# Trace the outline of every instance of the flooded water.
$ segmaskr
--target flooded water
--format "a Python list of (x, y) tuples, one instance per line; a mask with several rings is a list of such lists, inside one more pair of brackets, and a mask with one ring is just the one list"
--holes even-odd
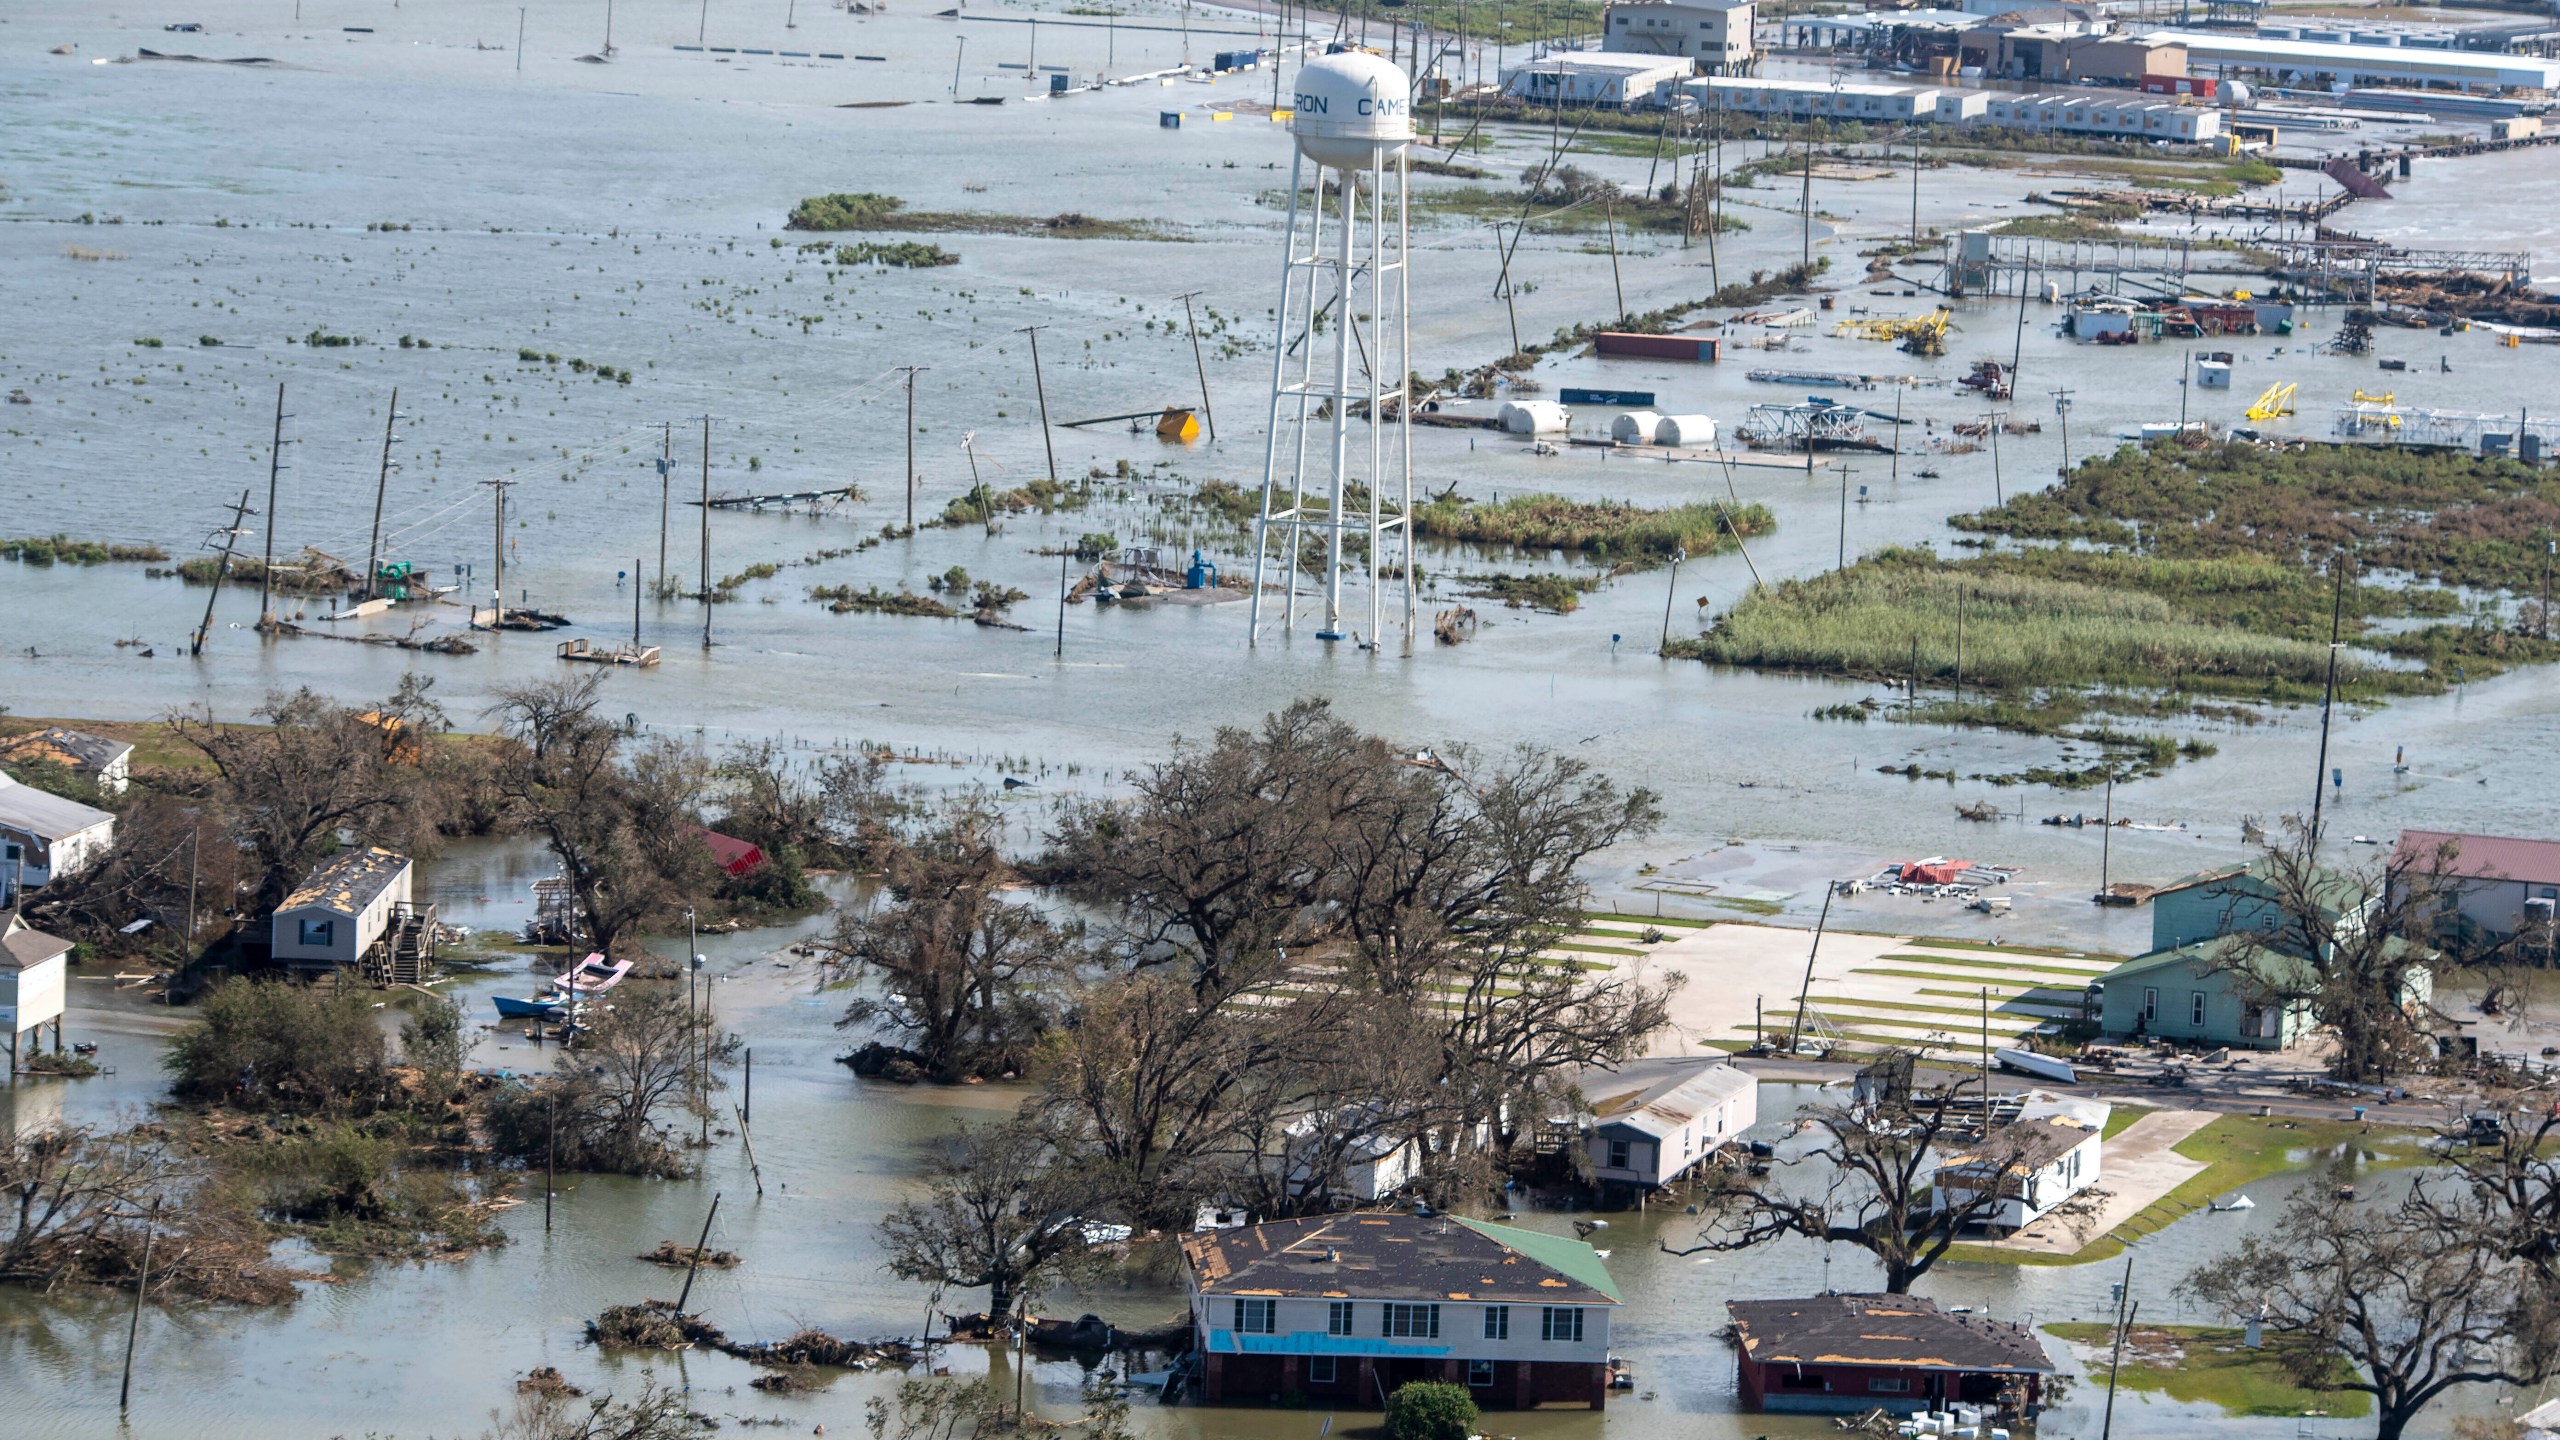
[[(1182, 58), (1181, 10), (1141, 4), (1107, 30), (1011, 4), (961, 20), (714, 2), (617, 4), (611, 64), (579, 63), (602, 44), (603, 3), (529, 7), (518, 71), (515, 5), (265, 0), (224, 6), (207, 34), (42, 0), (0, 25), (0, 383), (34, 402), (0, 411), (0, 530), (150, 543), (195, 555), (244, 489), (263, 510), (276, 384), (288, 387), (276, 544), (363, 554), (390, 390), (403, 411), (385, 523), (390, 553), (490, 580), (490, 480), (511, 479), (507, 583), (603, 642), (627, 633), (632, 566), (656, 574), (661, 427), (673, 426), (676, 501), (698, 486), (706, 412), (715, 492), (779, 492), (859, 483), (867, 498), (828, 517), (715, 513), (711, 573), (784, 565), (717, 609), (707, 650), (696, 605), (645, 603), (641, 638), (667, 648), (661, 669), (608, 677), (608, 706), (660, 731), (832, 746), (865, 739), (955, 756), (954, 784), (1040, 769), (1052, 795), (1312, 692), (1401, 741), (1553, 746), (1663, 791), (1668, 825), (1596, 872), (1609, 903), (1652, 907), (1641, 866), (1713, 876), (1803, 914), (1827, 877), (1930, 851), (2023, 866), (2011, 936), (2135, 948), (2140, 921), (2086, 915), (2100, 844), (2089, 832), (1956, 822), (1952, 806), (1985, 790), (1877, 775), (1883, 763), (1999, 772), (2051, 756), (2030, 741), (1808, 720), (1865, 687), (1712, 671), (1654, 657), (1665, 614), (1731, 604), (1750, 576), (1733, 555), (1611, 584), (1569, 618), (1499, 610), (1474, 644), (1374, 655), (1280, 634), (1249, 651), (1243, 607), (1066, 610), (1060, 647), (1047, 547), (1091, 529), (1200, 544), (1232, 571), (1251, 558), (1154, 501), (1210, 477), (1259, 482), (1280, 215), (1256, 197), (1285, 183), (1286, 141), (1243, 101), (1267, 97), (1268, 74), (977, 107), (950, 99), (1025, 93), (1035, 65), (1132, 75)], [(355, 1272), (276, 1313), (153, 1313), (145, 1328), (136, 1434), (474, 1433), (529, 1365), (627, 1387), (636, 1366), (579, 1347), (583, 1318), (669, 1283), (628, 1256), (697, 1226), (713, 1192), (725, 1196), (714, 1239), (749, 1257), (696, 1295), (733, 1335), (914, 1333), (926, 1297), (882, 1274), (871, 1228), (933, 1135), (1010, 1094), (865, 1088), (833, 1062), (839, 1004), (769, 959), (787, 935), (715, 940), (723, 1012), (756, 1050), (760, 1200), (733, 1144), (692, 1184), (571, 1180), (548, 1236), (534, 1205), (510, 1213), (511, 1246), (458, 1264)], [(0, 661), (0, 701), (18, 714), (141, 718), (200, 701), (235, 717), (277, 688), (379, 696), (415, 667), (466, 724), (498, 689), (557, 669), (548, 636), (501, 636), (467, 659), (252, 635), (247, 592), (223, 595), (206, 657), (182, 658), (206, 594), (138, 569), (0, 566), (0, 598), (29, 624)], [(2549, 679), (2521, 674), (2343, 724), (2337, 834), (2442, 827), (2554, 834), (2560, 793), (2539, 785), (2553, 707)], [(1705, 1262), (1654, 1251), (1677, 1218), (1612, 1218), (1639, 1394), (1606, 1416), (1521, 1416), (1522, 1434), (1815, 1434), (1826, 1426), (1735, 1416), (1717, 1301), (1863, 1280), (1854, 1258), (1800, 1246)], [(2178, 411), (2177, 351), (2069, 346), (2044, 306), (1964, 305), (1948, 358), (1924, 362), (1815, 331), (1786, 364), (1950, 377), (2017, 342), (2039, 435), (2003, 442), (2001, 486), (2033, 485), (2063, 458), (2052, 390), (2070, 389), (2074, 454)], [(1047, 470), (1022, 325), (1036, 324), (1056, 420), (1190, 402), (1197, 386), (1175, 296), (1200, 290), (1218, 438), (1176, 448), (1111, 427), (1053, 430), (1061, 475), (1130, 462), (1142, 477), (1089, 511), (943, 530), (802, 566), (903, 516), (903, 365), (916, 365), (918, 513), (932, 515), (971, 483), (967, 437), (988, 480), (1016, 485)], [(1879, 545), (1946, 539), (1945, 516), (1992, 502), (1988, 455), (1801, 472), (1742, 468), (1734, 481), (1781, 521), (1752, 557), (1774, 579)], [(2161, 878), (2239, 853), (2238, 820), (2303, 808), (2317, 717), (2301, 712), (2211, 737), (2222, 754), (2118, 791), (2118, 812), (2190, 827), (2117, 836), (2112, 874)], [(889, 192), (920, 208), (1151, 221), (1172, 238), (1140, 242), (937, 235), (958, 266), (838, 273), (771, 243), (794, 200), (850, 189)], [(0, 1307), (16, 1434), (94, 1435), (108, 1423), (123, 1324), (112, 1298), (45, 1303), (7, 1292)], [(1416, 435), (1417, 486), (1671, 501), (1724, 493), (1721, 471), (1530, 453), (1491, 437)], [(1490, 234), (1445, 221), (1416, 230), (1415, 368), (1471, 367), (1511, 348)], [(1624, 237), (1626, 308), (1642, 310), (1794, 262), (1803, 241), (1787, 187), (1736, 195), (1750, 229), (1707, 249)], [(2494, 351), (2484, 337), (2387, 332), (2403, 402), (2486, 408), (2532, 403), (2554, 376), (2546, 351)], [(107, 1038), (115, 1075), (12, 1091), (12, 1114), (98, 1119), (151, 1101), (166, 1017), (83, 984), (74, 1020)], [(954, 565), (1030, 592), (1019, 632), (821, 609), (810, 584), (913, 588)], [(2318, 434), (2370, 364), (2311, 354), (2333, 319), (2300, 336), (2239, 341), (2241, 380), (2194, 411), (2230, 421), (2266, 381), (2301, 381), (2300, 434)], [(1516, 265), (1520, 330), (1534, 337), (1618, 308), (1596, 236), (1531, 240)], [(1660, 391), (1660, 408), (1719, 417), (1789, 393), (1720, 367), (1556, 359), (1543, 380)], [(2522, 195), (2552, 183), (2539, 155), (2424, 169), (2401, 203), (2355, 211), (2357, 228), (2443, 244), (2474, 173)], [(2023, 1319), (2096, 1318), (2114, 1269), (1954, 1270), (1931, 1288)], [(1840, 267), (1911, 220), (1901, 181), (1817, 181), (1818, 238)], [(783, 1402), (751, 1396), (734, 1361), (665, 1361), (717, 1411), (852, 1426), (870, 1380)], [(434, 881), (448, 913), (506, 926), (533, 859), (503, 850), (459, 854)], [(1954, 170), (1925, 180), (1924, 227), (2020, 213), (2031, 179)], [(2142, 1246), (2145, 1305), (2230, 1233), (2274, 1215), (2270, 1188), (2255, 1215), (2187, 1221)], [(1300, 1439), (1321, 1416), (1145, 1408), (1150, 1431)], [(1137, 1288), (1053, 1306), (1153, 1321), (1177, 1306), (1169, 1289)], [(1197, 10), (1190, 53), (1253, 45), (1253, 17)], [(1988, 926), (1878, 899), (1850, 918), (1869, 929)], [(1503, 185), (1544, 153), (1531, 134), (1467, 155)], [(1942, 428), (1979, 410), (1943, 386), (1908, 392), (1908, 415)], [(2499, 243), (2549, 248), (2549, 206), (2511, 206)], [(697, 584), (694, 513), (676, 506), (669, 575)], [(2005, 791), (2026, 816), (2096, 808), (2096, 796)], [(2126, 1433), (2180, 1434), (2199, 1417), (2142, 1405)], [(279, 64), (102, 63), (142, 48)], [(1040, 1368), (1046, 1401), (1071, 1403), (1074, 1366)], [(813, 52), (809, 60), (687, 52), (706, 45)], [(482, 1064), (546, 1063), (491, 1036)], [(573, 371), (572, 358), (631, 372), (627, 387)], [(1645, 158), (1586, 162), (1635, 183)], [(478, 1013), (511, 975), (463, 987)]]

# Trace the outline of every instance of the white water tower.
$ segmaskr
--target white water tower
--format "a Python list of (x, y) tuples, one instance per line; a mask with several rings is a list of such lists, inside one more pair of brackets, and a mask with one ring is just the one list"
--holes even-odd
[[(1307, 539), (1319, 539), (1324, 562), (1320, 640), (1352, 639), (1343, 621), (1343, 576), (1350, 536), (1361, 536), (1370, 612), (1363, 643), (1375, 651), (1385, 621), (1383, 574), (1401, 579), (1404, 650), (1410, 654), (1415, 626), (1409, 376), (1411, 371), (1407, 295), (1407, 150), (1412, 138), (1411, 85), (1401, 68), (1370, 53), (1347, 51), (1311, 60), (1298, 72), (1291, 129), (1295, 146), (1257, 546), (1251, 640), (1260, 638), (1266, 573), (1274, 563), (1287, 575), (1283, 628), (1293, 631)], [(1402, 534), (1401, 562), (1384, 561), (1387, 539)], [(1310, 439), (1323, 443), (1326, 455), (1310, 463)], [(1392, 406), (1393, 420), (1380, 421), (1380, 408)]]

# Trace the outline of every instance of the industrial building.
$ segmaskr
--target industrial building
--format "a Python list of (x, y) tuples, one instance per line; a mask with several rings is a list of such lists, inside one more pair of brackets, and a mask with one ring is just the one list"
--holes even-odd
[(1747, 73), (1758, 57), (1754, 39), (1754, 7), (1750, 0), (1618, 0), (1605, 8), (1602, 49), (1607, 52), (1686, 58), (1698, 73), (1725, 75)]
[(2560, 62), (2507, 54), (2447, 51), (2400, 46), (2281, 40), (2250, 34), (2163, 30), (2147, 38), (2173, 41), (2184, 49), (2192, 66), (2264, 72), (2300, 83), (2408, 84), (2468, 91), (2518, 88), (2542, 90), (2560, 88)]
[(1521, 64), (1502, 72), (1503, 92), (1507, 97), (1537, 103), (1624, 109), (1643, 108), (1657, 103), (1664, 93), (1694, 73), (1691, 61), (1674, 57), (1587, 51), (1564, 51)]
[(1686, 82), (1682, 92), (1702, 108), (1804, 120), (1816, 119), (1880, 123), (1989, 124), (2000, 128), (2201, 144), (2222, 133), (2220, 112), (2204, 106), (2176, 103), (2140, 94), (2083, 92), (2014, 94), (1959, 89), (1758, 78), (1709, 77)]

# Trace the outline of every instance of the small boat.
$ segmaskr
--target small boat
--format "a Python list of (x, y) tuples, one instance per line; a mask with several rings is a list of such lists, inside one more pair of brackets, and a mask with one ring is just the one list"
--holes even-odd
[(557, 1017), (564, 1010), (564, 1002), (554, 999), (525, 999), (493, 995), (492, 1000), (501, 1019), (547, 1019)]
[(575, 996), (582, 997), (596, 995), (612, 989), (624, 979), (633, 966), (629, 960), (608, 964), (601, 953), (592, 953), (579, 964), (551, 981), (548, 987), (554, 1000)]
[(2235, 1195), (2229, 1202), (2213, 1202), (2208, 1205), (2210, 1211), (2221, 1213), (2254, 1209), (2254, 1202), (2245, 1194)]
[(2000, 1048), (1993, 1051), (1994, 1058), (2004, 1067), (2066, 1083), (2076, 1083), (2076, 1071), (2070, 1062), (2018, 1048)]

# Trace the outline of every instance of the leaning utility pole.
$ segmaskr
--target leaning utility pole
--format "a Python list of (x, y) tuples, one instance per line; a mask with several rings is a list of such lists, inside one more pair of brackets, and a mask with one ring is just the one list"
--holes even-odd
[(2333, 559), (2333, 615), (2323, 702), (2313, 805), (2309, 827), (2312, 852), (2316, 858), (2320, 835), (2324, 789), (2329, 779), (2327, 757), (2334, 703), (2338, 653), (2341, 645), (2346, 559), (2341, 555)]
[(1046, 452), (1049, 478), (1053, 486), (1057, 483), (1057, 470), (1045, 398), (1045, 389), (1037, 348), (1037, 332), (1046, 325), (1020, 326), (1020, 332), (1030, 336), (1031, 356), (1035, 373), (1035, 390), (1037, 395), (1043, 433), (1044, 448)]
[(281, 380), (278, 385), (273, 437), (271, 441), (270, 481), (266, 517), (269, 521), (266, 531), (261, 580), (261, 605), (258, 626), (263, 633), (273, 619), (272, 595), (273, 581), (275, 515), (277, 503), (277, 485), (280, 468), (281, 426), (285, 416), (283, 408), (285, 387)]
[(661, 520), (656, 592), (663, 599), (666, 593), (666, 588), (672, 459), (672, 422), (663, 422), (662, 435), (662, 454), (656, 465), (661, 478)]
[(707, 414), (703, 419), (703, 437), (701, 461), (700, 573), (703, 616), (702, 648), (711, 649), (712, 618), (711, 613), (713, 595), (710, 571), (710, 540), (708, 519), (710, 512), (708, 477), (711, 449), (710, 435), (711, 419)]
[(1214, 441), (1215, 435), (1214, 416), (1205, 375), (1205, 369), (1192, 302), (1200, 292), (1195, 291), (1179, 296), (1186, 308), (1186, 322), (1195, 358), (1195, 369), (1198, 375), (1202, 398), (1202, 411), (1209, 439)]
[(253, 513), (248, 506), (250, 492), (246, 487), (236, 505), (232, 523), (221, 532), (225, 538), (213, 585), (210, 590), (203, 619), (191, 640), (189, 656), (200, 656), (207, 643), (216, 600), (227, 581), (237, 541), (245, 533), (241, 523), (246, 514)]
[(374, 598), (378, 592), (379, 543), (388, 472), (391, 467), (391, 449), (397, 413), (398, 388), (392, 390), (386, 421), (371, 539), (361, 595), (367, 599)]

